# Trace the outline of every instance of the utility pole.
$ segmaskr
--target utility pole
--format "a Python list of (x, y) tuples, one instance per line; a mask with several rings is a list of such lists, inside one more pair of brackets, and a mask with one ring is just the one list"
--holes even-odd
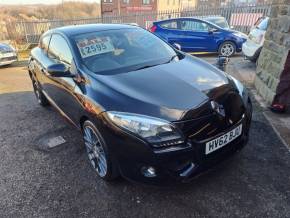
[(118, 2), (118, 14), (120, 17), (121, 14), (120, 1), (121, 0), (117, 0)]
[(62, 0), (62, 16), (64, 20), (64, 0)]

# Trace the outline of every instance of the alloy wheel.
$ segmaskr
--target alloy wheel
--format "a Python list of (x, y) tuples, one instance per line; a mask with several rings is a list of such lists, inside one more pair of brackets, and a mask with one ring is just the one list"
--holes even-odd
[(229, 56), (233, 55), (233, 54), (235, 51), (234, 45), (230, 44), (231, 43), (227, 43), (223, 45), (222, 46), (220, 52), (222, 56)]
[(102, 177), (106, 176), (108, 167), (107, 162), (106, 155), (100, 139), (94, 129), (89, 126), (85, 126), (83, 130), (85, 145), (88, 157), (91, 164), (94, 169), (100, 177)]

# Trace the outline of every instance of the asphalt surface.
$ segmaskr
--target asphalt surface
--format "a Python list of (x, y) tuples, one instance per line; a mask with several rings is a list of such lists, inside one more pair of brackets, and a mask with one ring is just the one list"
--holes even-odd
[[(281, 142), (263, 115), (258, 105), (254, 104), (254, 113), (249, 143), (244, 150), (228, 161), (218, 166), (208, 173), (197, 178), (189, 184), (183, 184), (171, 187), (150, 187), (131, 183), (121, 178), (112, 184), (100, 181), (91, 169), (87, 160), (80, 133), (64, 120), (52, 107), (43, 108), (37, 104), (25, 67), (19, 66), (12, 66), (8, 68), (0, 68), (0, 217), (166, 217), (290, 217), (290, 154)], [(62, 136), (67, 142), (54, 148), (50, 149), (42, 145), (44, 141), (57, 136)]]

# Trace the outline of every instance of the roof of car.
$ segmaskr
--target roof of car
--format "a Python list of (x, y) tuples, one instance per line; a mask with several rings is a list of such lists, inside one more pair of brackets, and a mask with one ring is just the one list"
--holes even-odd
[(138, 28), (138, 27), (130, 25), (122, 24), (86, 24), (84, 25), (76, 25), (61, 27), (53, 29), (50, 31), (48, 31), (52, 33), (55, 32), (59, 32), (64, 34), (67, 36), (72, 36), (78, 34), (82, 34), (95, 31), (103, 31), (117, 29), (123, 29), (134, 28)]
[(165, 22), (174, 20), (185, 19), (192, 19), (201, 21), (205, 21), (203, 19), (194, 17), (182, 17), (178, 18), (173, 18), (164, 20), (156, 21), (156, 23), (161, 22)]
[(205, 19), (213, 19), (218, 18), (218, 19), (222, 18), (225, 19), (225, 17), (219, 16), (210, 16), (202, 18)]

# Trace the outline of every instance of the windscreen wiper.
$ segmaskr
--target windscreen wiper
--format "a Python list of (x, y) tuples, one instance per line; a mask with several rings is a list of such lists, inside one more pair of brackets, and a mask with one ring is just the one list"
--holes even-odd
[(173, 55), (167, 63), (169, 63), (173, 61), (176, 57), (178, 57), (177, 53), (176, 55)]
[(134, 70), (139, 70), (148, 68), (153, 67), (161, 64), (155, 64), (153, 65), (146, 65), (136, 69)]

